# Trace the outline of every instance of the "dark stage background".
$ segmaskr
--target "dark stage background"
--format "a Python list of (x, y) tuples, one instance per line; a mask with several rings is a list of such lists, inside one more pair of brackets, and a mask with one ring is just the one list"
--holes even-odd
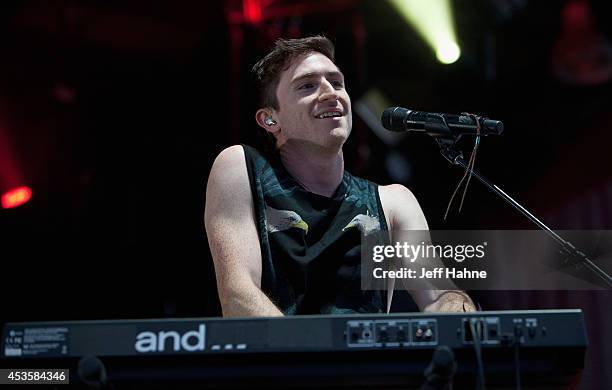
[[(136, 1), (7, 1), (0, 4), (0, 193), (16, 185), (29, 185), (33, 193), (31, 201), (14, 209), (0, 209), (1, 321), (211, 316), (220, 314), (212, 266), (203, 224), (204, 192), (209, 169), (217, 153), (233, 143), (256, 143), (255, 92), (248, 70), (277, 37), (294, 37), (324, 33), (336, 43), (337, 61), (345, 73), (354, 108), (354, 131), (345, 149), (348, 168), (355, 174), (383, 184), (402, 182), (416, 194), (432, 229), (531, 229), (528, 222), (473, 180), (462, 212), (443, 220), (446, 205), (462, 173), (443, 159), (431, 137), (410, 134), (393, 145), (385, 143), (355, 111), (355, 104), (376, 89), (393, 105), (434, 112), (473, 112), (504, 121), (504, 136), (483, 139), (475, 166), (554, 229), (612, 229), (612, 17), (610, 1), (452, 0), (451, 4), (462, 55), (456, 64), (441, 65), (432, 50), (386, 1)], [(471, 293), (485, 310), (577, 307), (585, 310), (590, 340), (582, 388), (612, 388), (612, 294), (608, 292), (476, 292)], [(396, 302), (395, 310), (413, 309), (406, 296)]]

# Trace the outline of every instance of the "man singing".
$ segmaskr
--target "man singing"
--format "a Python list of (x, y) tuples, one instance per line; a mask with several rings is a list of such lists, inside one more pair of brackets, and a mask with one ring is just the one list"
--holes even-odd
[[(334, 47), (331, 41), (321, 35), (302, 39), (278, 40), (272, 50), (252, 68), (261, 88), (261, 103), (255, 115), (256, 122), (266, 133), (272, 143), (269, 151), (261, 152), (248, 146), (234, 145), (222, 151), (213, 164), (206, 191), (205, 225), (215, 268), (218, 289), (223, 315), (229, 317), (351, 313), (378, 313), (388, 309), (388, 304), (380, 291), (362, 291), (360, 281), (360, 236), (382, 231), (428, 230), (427, 222), (417, 201), (411, 191), (399, 184), (380, 186), (352, 175), (345, 170), (342, 147), (350, 135), (352, 124), (351, 100), (346, 90), (343, 74), (334, 62)], [(474, 311), (474, 304), (466, 294), (458, 290), (413, 290), (407, 289), (422, 311)]]

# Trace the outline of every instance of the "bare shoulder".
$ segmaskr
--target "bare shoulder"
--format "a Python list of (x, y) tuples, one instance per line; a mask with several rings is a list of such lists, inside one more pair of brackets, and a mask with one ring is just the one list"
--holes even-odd
[(406, 199), (411, 198), (416, 201), (414, 194), (408, 188), (403, 185), (399, 184), (389, 184), (391, 185), (379, 186), (379, 194), (382, 196), (386, 196), (396, 198), (402, 198)]
[(241, 158), (244, 162), (244, 149), (242, 145), (233, 145), (226, 148), (220, 152), (215, 161), (215, 162), (220, 161), (230, 160), (232, 159)]
[(244, 207), (249, 209), (251, 201), (251, 195), (244, 151), (242, 145), (234, 145), (223, 150), (216, 158), (213, 164), (208, 180), (206, 191), (206, 210), (208, 214), (214, 206), (215, 213), (222, 212), (229, 212), (233, 209)]
[(240, 175), (243, 170), (246, 174), (246, 165), (244, 151), (243, 147), (240, 145), (233, 145), (221, 151), (214, 161), (210, 174), (214, 179), (225, 180), (225, 181), (235, 179), (235, 175)]
[(213, 163), (209, 177), (207, 186), (209, 190), (235, 190), (248, 185), (248, 175), (246, 165), (246, 161), (242, 145), (233, 145), (220, 152)]
[(399, 208), (403, 209), (408, 208), (420, 207), (414, 193), (406, 187), (400, 184), (390, 184), (392, 185), (379, 186), (379, 195), (385, 211), (393, 212)]
[(427, 223), (417, 199), (411, 190), (400, 184), (390, 184), (392, 185), (379, 186), (379, 194), (382, 206), (390, 224), (391, 230), (427, 230)]

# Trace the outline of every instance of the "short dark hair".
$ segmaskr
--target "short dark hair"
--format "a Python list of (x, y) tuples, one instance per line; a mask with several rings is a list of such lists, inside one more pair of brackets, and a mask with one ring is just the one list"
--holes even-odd
[(259, 84), (260, 92), (260, 107), (269, 107), (277, 110), (279, 107), (276, 91), (282, 72), (288, 69), (292, 60), (299, 56), (312, 52), (317, 52), (324, 55), (334, 62), (334, 54), (335, 50), (334, 45), (329, 39), (322, 35), (318, 35), (296, 39), (278, 39), (270, 52), (253, 66), (252, 71)]

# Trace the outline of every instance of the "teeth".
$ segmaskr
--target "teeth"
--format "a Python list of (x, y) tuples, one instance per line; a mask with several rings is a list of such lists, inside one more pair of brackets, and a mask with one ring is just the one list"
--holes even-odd
[(338, 112), (328, 112), (321, 114), (316, 117), (321, 119), (323, 118), (334, 117), (336, 117), (340, 116), (342, 115)]

